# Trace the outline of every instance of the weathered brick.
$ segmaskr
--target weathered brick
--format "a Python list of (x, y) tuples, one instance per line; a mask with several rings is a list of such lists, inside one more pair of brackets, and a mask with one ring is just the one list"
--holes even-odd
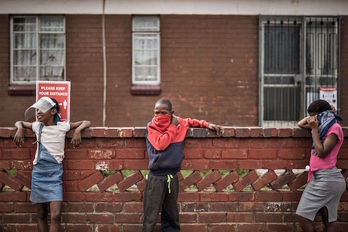
[(22, 224), (26, 223), (30, 223), (31, 219), (31, 216), (28, 214), (27, 213), (23, 214), (18, 213), (14, 214), (4, 214), (6, 213), (2, 214), (2, 220), (7, 223), (9, 224), (12, 223), (20, 223)]
[(201, 192), (203, 193), (199, 193), (200, 201), (203, 202), (225, 202), (229, 200), (229, 195), (226, 193), (209, 193)]
[(263, 136), (266, 137), (277, 137), (278, 135), (278, 130), (275, 128), (264, 128), (263, 131)]
[(185, 202), (181, 203), (181, 211), (184, 212), (207, 212), (209, 207), (208, 203), (196, 203)]
[(27, 161), (18, 160), (14, 161), (10, 161), (10, 167), (11, 169), (24, 170), (32, 170), (33, 166), (33, 165), (32, 161)]
[(185, 147), (184, 151), (185, 155), (185, 159), (198, 159), (203, 158), (204, 151), (203, 149), (187, 148)]
[(102, 192), (109, 188), (110, 187), (115, 184), (118, 184), (123, 178), (119, 171), (105, 178), (100, 182), (98, 184), (99, 190)]
[(213, 223), (226, 222), (226, 219), (227, 213), (219, 212), (201, 212), (199, 213), (198, 214), (198, 221), (202, 223)]
[(103, 232), (120, 232), (122, 227), (121, 225), (96, 225), (95, 224), (94, 231)]
[(65, 157), (63, 158), (70, 160), (87, 160), (87, 150), (85, 149), (80, 148), (78, 149), (67, 149), (65, 152)]
[(180, 185), (180, 190), (183, 191), (184, 191), (184, 189), (200, 181), (201, 179), (201, 177), (199, 171), (196, 171), (194, 172), (179, 183)]
[(12, 202), (8, 202), (10, 203), (0, 203), (0, 212), (3, 213), (10, 213), (14, 211), (14, 203)]
[(221, 179), (214, 183), (214, 186), (217, 191), (221, 191), (227, 187), (228, 185), (232, 184), (238, 180), (239, 178), (236, 172), (232, 172), (230, 173)]
[(10, 175), (4, 172), (0, 171), (0, 182), (7, 185), (13, 189), (17, 191), (19, 191), (23, 186), (22, 184), (13, 177)]
[(205, 224), (201, 224), (195, 223), (197, 224), (185, 224), (181, 225), (181, 228), (180, 228), (182, 232), (205, 232), (206, 230), (207, 225)]
[(255, 191), (258, 191), (265, 186), (273, 181), (277, 179), (277, 176), (273, 170), (268, 170), (268, 172), (262, 176), (257, 180), (253, 183), (252, 184), (253, 187)]
[(145, 153), (144, 149), (119, 149), (116, 151), (116, 155), (118, 159), (144, 159), (145, 155)]
[(305, 149), (280, 149), (278, 154), (279, 158), (286, 159), (292, 159), (290, 160), (297, 159), (303, 159), (307, 156), (306, 155)]
[(62, 227), (64, 231), (75, 232), (82, 232), (80, 231), (88, 232), (92, 232), (93, 230), (93, 226), (91, 225), (80, 225), (68, 224), (64, 224), (66, 225), (62, 225)]
[(267, 222), (271, 223), (278, 222), (278, 223), (283, 221), (283, 215), (280, 213), (272, 213), (266, 212), (268, 213), (262, 212), (260, 213), (256, 213), (254, 214), (256, 223), (261, 222)]
[(249, 223), (253, 223), (254, 221), (254, 213), (250, 212), (246, 213), (242, 212), (235, 212), (233, 213), (227, 213), (227, 222), (232, 222)]
[(124, 179), (118, 183), (118, 187), (120, 191), (124, 191), (130, 187), (134, 184), (135, 184), (143, 179), (143, 177), (141, 173), (139, 172), (137, 172), (132, 175)]
[(21, 171), (17, 171), (15, 177), (16, 181), (29, 188), (31, 188), (31, 178), (28, 178), (27, 175), (26, 175)]
[(110, 149), (92, 149), (88, 150), (88, 155), (89, 159), (106, 160), (115, 158), (115, 151)]
[(31, 157), (31, 150), (28, 148), (17, 148), (13, 149), (9, 148), (8, 149), (4, 148), (3, 150), (2, 148), (2, 159), (5, 160), (29, 160)]
[(246, 149), (224, 149), (222, 152), (222, 159), (246, 159), (248, 155), (248, 150)]
[(213, 171), (212, 173), (207, 176), (206, 176), (198, 182), (197, 183), (196, 185), (199, 191), (201, 191), (205, 188), (209, 186), (213, 183), (219, 180), (220, 178), (221, 180), (221, 176), (218, 171)]
[(34, 232), (38, 231), (37, 230), (37, 225), (35, 224), (19, 225), (21, 224), (17, 225), (19, 224), (15, 225), (16, 229), (16, 231)]
[(16, 203), (15, 203), (14, 207), (14, 211), (17, 213), (35, 213), (37, 212), (37, 208), (35, 204), (29, 203), (24, 203), (18, 202)]
[(297, 189), (298, 189), (307, 183), (308, 173), (306, 172), (301, 173), (298, 177), (297, 175), (296, 179), (289, 183), (288, 186), (290, 187), (291, 191), (297, 191)]
[(118, 137), (125, 138), (133, 137), (133, 129), (131, 128), (119, 128), (118, 131)]
[[(80, 213), (86, 213), (94, 212), (94, 205), (93, 203), (81, 202), (76, 203), (74, 202), (63, 202), (62, 207), (62, 212), (75, 213), (73, 212)], [(79, 199), (82, 201), (83, 201), (83, 199)], [(65, 199), (65, 194), (64, 197)]]
[(221, 159), (221, 153), (222, 151), (218, 149), (206, 149), (204, 152), (204, 158), (209, 159)]
[(233, 184), (234, 189), (238, 192), (242, 190), (249, 184), (250, 184), (256, 180), (257, 180), (258, 177), (255, 171), (253, 170), (252, 170), (245, 176), (240, 178), (237, 182)]
[(132, 224), (137, 223), (141, 223), (142, 214), (140, 213), (116, 213), (115, 216), (115, 222), (118, 223), (127, 223)]
[(89, 176), (83, 180), (79, 183), (79, 188), (80, 186), (81, 191), (85, 191), (86, 190), (95, 184), (96, 184), (103, 180), (103, 175), (98, 171), (94, 172), (91, 176)]
[(0, 192), (0, 201), (5, 202), (17, 202), (26, 201), (27, 199), (27, 194), (24, 192)]
[(125, 204), (124, 202), (123, 210), (124, 212), (135, 213), (140, 213), (144, 212), (144, 207), (142, 202), (126, 202)]
[(277, 155), (278, 150), (276, 149), (250, 149), (249, 151), (248, 158), (251, 159), (259, 159), (263, 160), (268, 159), (274, 159), (278, 156)]
[(180, 223), (196, 223), (197, 221), (197, 213), (180, 213), (179, 215), (179, 219)]
[(234, 202), (212, 202), (214, 203), (210, 203), (209, 211), (214, 212), (233, 212), (237, 211), (238, 207), (238, 203)]
[(284, 185), (289, 183), (296, 178), (292, 171), (288, 170), (286, 173), (281, 176), (280, 175), (277, 179), (270, 183), (270, 186), (275, 190), (280, 188)]
[(250, 135), (250, 128), (236, 128), (235, 131), (235, 136), (238, 137), (249, 137)]

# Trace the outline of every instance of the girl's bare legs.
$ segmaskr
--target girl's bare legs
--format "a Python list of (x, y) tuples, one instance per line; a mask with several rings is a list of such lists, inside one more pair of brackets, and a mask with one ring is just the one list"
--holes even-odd
[(302, 217), (298, 215), (296, 215), (297, 217), (298, 222), (299, 222), (301, 227), (304, 232), (314, 232), (313, 222), (309, 220), (306, 218)]
[(326, 232), (333, 232), (337, 231), (337, 227), (335, 226), (337, 226), (336, 222), (333, 222), (329, 223), (328, 220), (328, 211), (326, 207), (324, 207), (320, 210), (321, 214), (323, 223), (324, 223), (325, 229)]
[(48, 232), (48, 225), (47, 221), (48, 211), (48, 207), (47, 203), (38, 203), (37, 206), (37, 213), (38, 227), (38, 231), (41, 232)]
[(50, 230), (48, 231), (53, 232), (58, 232), (60, 231), (61, 213), (61, 208), (62, 202), (60, 201), (56, 202), (50, 202), (50, 217), (51, 221)]

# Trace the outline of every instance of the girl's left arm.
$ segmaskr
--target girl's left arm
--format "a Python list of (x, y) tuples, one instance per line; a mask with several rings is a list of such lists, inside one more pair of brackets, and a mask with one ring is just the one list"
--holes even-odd
[(71, 142), (74, 146), (78, 146), (81, 142), (81, 131), (86, 128), (90, 127), (91, 123), (90, 121), (80, 121), (76, 122), (70, 122), (70, 130), (73, 129), (75, 129)]

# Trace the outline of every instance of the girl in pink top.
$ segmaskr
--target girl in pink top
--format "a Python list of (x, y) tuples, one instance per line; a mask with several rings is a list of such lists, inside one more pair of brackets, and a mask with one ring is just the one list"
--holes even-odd
[(336, 167), (337, 156), (344, 138), (341, 126), (337, 122), (337, 120), (342, 120), (339, 116), (335, 115), (330, 104), (323, 100), (317, 100), (310, 104), (307, 110), (309, 115), (297, 123), (300, 128), (311, 129), (313, 142), (310, 161), (310, 168), (308, 174), (308, 183), (301, 197), (296, 213), (303, 231), (314, 231), (313, 222), (318, 211), (322, 211), (322, 219), (325, 225), (326, 231), (336, 231), (337, 209), (342, 194), (345, 190), (346, 186), (344, 178), (341, 173)]

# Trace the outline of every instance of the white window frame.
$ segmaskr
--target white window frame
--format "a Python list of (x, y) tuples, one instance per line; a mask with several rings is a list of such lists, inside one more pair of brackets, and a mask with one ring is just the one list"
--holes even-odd
[[(13, 15), (10, 19), (10, 73), (10, 84), (13, 84), (18, 85), (16, 84), (25, 85), (32, 85), (36, 83), (36, 81), (40, 81), (40, 50), (39, 43), (40, 33), (41, 33), (39, 28), (40, 22), (40, 17), (42, 16), (32, 15)], [(26, 81), (14, 81), (14, 64), (13, 66), (14, 60), (13, 62), (14, 55), (13, 57), (14, 42), (13, 19), (17, 17), (35, 17), (36, 19), (35, 23), (36, 25), (36, 51), (38, 55), (37, 54), (36, 61), (36, 80)], [(61, 81), (65, 81), (66, 79), (66, 20), (64, 16), (62, 16), (63, 20), (63, 25), (64, 29), (65, 30), (61, 31), (43, 32), (46, 34), (50, 33), (59, 34), (64, 34), (64, 60), (63, 69), (64, 73), (63, 80), (58, 80)], [(49, 16), (47, 15), (41, 15), (44, 16)], [(56, 15), (51, 15), (54, 16)]]
[[(132, 21), (132, 85), (160, 85), (160, 63), (161, 65), (160, 58), (160, 20), (159, 16), (133, 16)], [(137, 37), (137, 35), (141, 36), (148, 35), (154, 36), (157, 40), (158, 41), (157, 46), (157, 76), (156, 74), (157, 78), (156, 80), (141, 80), (143, 81), (136, 80), (135, 71), (135, 40)], [(157, 22), (157, 30), (135, 30), (135, 19), (143, 19), (145, 20), (150, 18), (152, 19), (156, 18)]]

